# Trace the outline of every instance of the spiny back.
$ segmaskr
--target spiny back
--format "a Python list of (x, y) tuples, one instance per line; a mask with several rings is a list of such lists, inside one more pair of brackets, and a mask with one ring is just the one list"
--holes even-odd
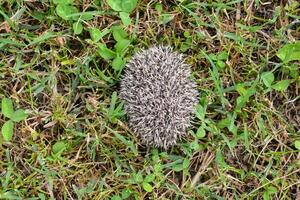
[(184, 61), (182, 54), (173, 52), (171, 48), (162, 46), (155, 46), (135, 54), (131, 60), (126, 66), (125, 72), (121, 81), (120, 98), (125, 101), (125, 110), (129, 118), (129, 124), (135, 134), (140, 138), (142, 143), (151, 146), (166, 148), (175, 144), (177, 140), (186, 134), (187, 129), (190, 125), (193, 111), (198, 101), (197, 97), (198, 93), (196, 89), (196, 84), (190, 79), (191, 73), (189, 66)]

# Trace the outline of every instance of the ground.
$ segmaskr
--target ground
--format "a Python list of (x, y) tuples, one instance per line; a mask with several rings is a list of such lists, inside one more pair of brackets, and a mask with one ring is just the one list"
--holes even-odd
[[(105, 0), (53, 0), (47, 1), (25, 0), (1, 0), (0, 5), (0, 95), (2, 109), (0, 115), (0, 199), (219, 199), (300, 199), (300, 80), (299, 76), (300, 66), (300, 6), (297, 0), (268, 1), (264, 0), (209, 0), (203, 1), (181, 0)], [(200, 95), (195, 117), (186, 137), (175, 146), (167, 150), (144, 147), (128, 126), (128, 117), (124, 114), (123, 105), (118, 97), (119, 85), (125, 63), (140, 49), (149, 47), (154, 44), (165, 44), (184, 54), (186, 61), (191, 67)]]

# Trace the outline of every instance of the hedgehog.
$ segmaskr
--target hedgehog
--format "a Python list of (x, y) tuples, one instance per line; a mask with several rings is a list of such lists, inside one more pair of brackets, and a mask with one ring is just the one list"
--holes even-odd
[(196, 84), (191, 78), (191, 69), (185, 62), (184, 56), (167, 46), (156, 45), (147, 49), (143, 49), (135, 54), (129, 62), (125, 65), (124, 73), (121, 78), (120, 87), (120, 99), (124, 101), (124, 108), (128, 118), (129, 127), (135, 135), (139, 138), (141, 143), (149, 147), (154, 147), (167, 149), (174, 145), (186, 135), (187, 130), (191, 125), (191, 120), (193, 119), (194, 109), (198, 102), (198, 92), (196, 88)]

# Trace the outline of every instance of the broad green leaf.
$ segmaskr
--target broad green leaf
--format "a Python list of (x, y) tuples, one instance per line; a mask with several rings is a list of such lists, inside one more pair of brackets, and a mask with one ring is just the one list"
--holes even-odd
[(137, 4), (138, 0), (122, 0), (121, 3), (122, 1), (121, 7), (122, 5), (122, 11), (124, 12), (131, 13), (135, 8)]
[(117, 11), (122, 11), (122, 0), (108, 0), (106, 1), (109, 6), (114, 10)]
[(275, 194), (277, 192), (277, 188), (272, 186), (269, 186), (267, 189), (268, 193), (271, 194)]
[(99, 38), (100, 39), (111, 32), (112, 31), (108, 28), (104, 28), (104, 29), (100, 31), (100, 34), (99, 31), (96, 30), (96, 31), (91, 30), (94, 28), (92, 28), (90, 29), (89, 30), (90, 33), (91, 39), (92, 37), (91, 35), (94, 34), (96, 35), (93, 35), (93, 38), (94, 36), (96, 40), (97, 39)]
[(240, 108), (243, 108), (249, 100), (249, 97), (247, 96), (239, 96), (236, 100), (236, 108), (234, 108), (238, 111), (242, 109)]
[(84, 12), (84, 14), (83, 12), (81, 16), (80, 14), (80, 19), (87, 21), (92, 20), (94, 16), (91, 12)]
[(261, 78), (263, 82), (267, 87), (271, 87), (272, 84), (274, 80), (274, 74), (271, 72), (264, 72), (261, 74)]
[(155, 10), (160, 13), (163, 11), (163, 7), (161, 3), (157, 3), (155, 6)]
[(247, 91), (245, 87), (241, 84), (237, 84), (236, 86), (236, 90), (241, 96), (245, 96), (247, 93)]
[(184, 31), (183, 35), (184, 35), (185, 38), (190, 38), (191, 37), (191, 33), (188, 31)]
[(114, 58), (116, 56), (115, 52), (114, 52), (106, 47), (104, 44), (98, 44), (98, 52), (100, 56), (106, 60), (108, 60)]
[(68, 16), (70, 15), (78, 12), (77, 8), (71, 5), (62, 4), (58, 4), (56, 8), (56, 12), (58, 16), (59, 16), (63, 19), (65, 20), (69, 20), (72, 18)]
[(236, 87), (236, 89), (239, 93), (240, 94), (242, 95), (240, 96), (236, 99), (236, 105), (235, 109), (236, 111), (240, 111), (242, 107), (244, 107), (249, 100), (250, 97), (256, 93), (256, 91), (253, 87), (245, 89), (241, 84), (238, 84)]
[(278, 91), (283, 91), (287, 89), (289, 85), (289, 80), (283, 80), (278, 82), (273, 85), (272, 84), (272, 88)]
[(62, 153), (66, 148), (66, 145), (64, 141), (60, 141), (56, 142), (52, 147), (52, 150), (54, 154)]
[(211, 54), (208, 55), (211, 60), (216, 61), (217, 60), (217, 56), (216, 55), (211, 53)]
[(73, 2), (73, 0), (53, 0), (53, 3), (56, 4), (72, 4)]
[(98, 42), (101, 38), (101, 31), (99, 29), (95, 28), (91, 28), (90, 30), (89, 28), (89, 31), (91, 38), (94, 42)]
[(26, 114), (25, 110), (21, 109), (19, 109), (13, 113), (11, 117), (11, 120), (15, 122), (19, 122), (26, 119), (28, 115)]
[(295, 147), (299, 150), (300, 150), (300, 140), (296, 140), (294, 143)]
[(228, 53), (225, 51), (220, 52), (217, 56), (217, 59), (220, 60), (227, 60), (228, 58)]
[(10, 120), (5, 123), (4, 124), (1, 130), (3, 137), (5, 141), (10, 141), (12, 139), (13, 133), (14, 124), (13, 121)]
[(119, 71), (124, 67), (125, 63), (121, 57), (119, 56), (118, 56), (113, 60), (112, 64), (112, 68), (116, 71)]
[(162, 164), (158, 163), (154, 165), (154, 172), (160, 172), (164, 169), (163, 168)]
[(82, 33), (83, 29), (83, 25), (79, 22), (75, 22), (74, 24), (73, 22), (73, 29), (75, 34), (77, 35)]
[(112, 33), (114, 38), (117, 42), (127, 38), (128, 36), (128, 35), (124, 29), (123, 30), (120, 26), (116, 26), (112, 28)]
[(12, 103), (11, 99), (7, 98), (3, 98), (2, 101), (2, 110), (1, 110), (3, 115), (8, 118), (12, 118), (11, 117), (14, 112), (13, 105), (13, 101)]
[(263, 194), (263, 200), (270, 200), (270, 196), (268, 192), (269, 191), (265, 191)]
[(206, 110), (205, 109), (202, 105), (199, 104), (196, 109), (196, 115), (200, 120), (204, 121), (205, 115)]
[(298, 65), (296, 64), (291, 64), (288, 69), (289, 69), (289, 74), (292, 78), (297, 79), (298, 79), (299, 76), (300, 78), (300, 70), (298, 69), (300, 69)]
[(190, 148), (196, 151), (197, 150), (201, 147), (200, 146), (198, 142), (198, 140), (193, 140), (195, 141), (191, 142), (189, 146), (190, 146)]
[(199, 127), (196, 133), (196, 135), (198, 138), (202, 138), (205, 137), (205, 133), (206, 135), (204, 128), (203, 127)]
[(291, 44), (287, 44), (285, 45), (281, 48), (279, 50), (277, 53), (277, 56), (284, 62), (288, 62), (298, 60), (300, 60), (300, 41), (298, 41), (296, 42)]
[(150, 174), (146, 176), (144, 180), (144, 182), (149, 182), (147, 183), (153, 182), (155, 178), (155, 174)]
[(221, 60), (218, 60), (217, 62), (217, 66), (221, 69), (225, 68), (225, 62)]
[(148, 183), (147, 182), (143, 182), (142, 187), (143, 185), (143, 189), (147, 192), (152, 192), (153, 191), (153, 187)]
[(130, 40), (125, 39), (121, 39), (123, 40), (118, 41), (116, 45), (115, 46), (116, 52), (120, 54), (121, 55), (122, 55), (130, 44)]
[(129, 26), (131, 23), (131, 19), (129, 15), (129, 13), (124, 12), (120, 12), (119, 15), (123, 24), (126, 26)]

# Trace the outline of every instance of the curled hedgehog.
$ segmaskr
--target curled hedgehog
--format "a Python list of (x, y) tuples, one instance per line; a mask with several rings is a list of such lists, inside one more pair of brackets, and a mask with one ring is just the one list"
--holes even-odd
[(136, 53), (130, 61), (126, 65), (125, 71), (121, 81), (120, 90), (120, 98), (125, 101), (125, 110), (129, 119), (129, 126), (132, 130), (140, 139), (142, 144), (166, 149), (173, 145), (185, 135), (192, 119), (194, 109), (198, 102), (198, 93), (195, 82), (190, 79), (191, 73), (190, 67), (185, 62), (182, 54), (175, 52), (169, 47), (163, 46), (154, 46), (150, 48)]

